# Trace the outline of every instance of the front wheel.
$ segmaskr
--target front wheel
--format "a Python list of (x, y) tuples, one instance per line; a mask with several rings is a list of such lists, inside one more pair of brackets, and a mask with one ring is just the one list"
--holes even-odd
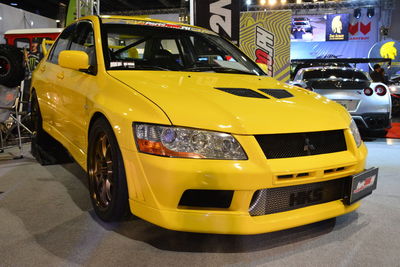
[(101, 118), (95, 121), (89, 133), (88, 159), (87, 163), (88, 171), (89, 188), (91, 200), (96, 214), (104, 221), (119, 221), (129, 214), (128, 194), (125, 171), (121, 153), (115, 136), (109, 123), (105, 119)]

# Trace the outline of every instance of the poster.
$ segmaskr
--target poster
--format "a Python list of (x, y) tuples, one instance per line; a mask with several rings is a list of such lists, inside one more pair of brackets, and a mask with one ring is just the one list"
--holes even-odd
[(347, 41), (349, 37), (348, 35), (349, 25), (349, 14), (329, 14), (327, 15), (326, 24), (326, 41)]
[(310, 41), (319, 42), (325, 41), (326, 31), (326, 16), (322, 15), (304, 15), (302, 16), (293, 16), (291, 24), (291, 41), (294, 42)]
[(251, 58), (258, 63), (266, 65), (268, 75), (282, 81), (288, 81), (290, 77), (290, 32), (291, 28), (290, 24), (291, 20), (291, 11), (287, 10), (283, 11), (248, 12), (242, 13), (240, 19), (240, 49), (246, 53)]

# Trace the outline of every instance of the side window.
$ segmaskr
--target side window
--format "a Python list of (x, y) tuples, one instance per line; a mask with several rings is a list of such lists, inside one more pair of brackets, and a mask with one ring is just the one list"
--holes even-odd
[(66, 50), (68, 50), (69, 43), (72, 36), (74, 32), (76, 27), (76, 23), (75, 23), (66, 28), (61, 34), (54, 46), (50, 54), (48, 59), (51, 63), (58, 64), (58, 57), (61, 51)]
[(30, 48), (30, 40), (27, 38), (18, 38), (14, 40), (14, 43), (17, 48), (25, 48), (29, 50)]
[(89, 57), (89, 63), (91, 66), (95, 66), (96, 64), (95, 41), (94, 43), (94, 33), (92, 25), (90, 22), (82, 21), (84, 22), (79, 22), (79, 23), (73, 36), (70, 48), (69, 50), (73, 50), (82, 51), (87, 53)]

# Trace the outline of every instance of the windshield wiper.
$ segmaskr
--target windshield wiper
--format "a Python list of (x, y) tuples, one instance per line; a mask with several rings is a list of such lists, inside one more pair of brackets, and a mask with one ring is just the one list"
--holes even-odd
[(250, 72), (233, 68), (229, 68), (220, 66), (194, 66), (192, 67), (191, 67), (183, 69), (185, 71), (199, 71), (197, 72), (206, 71), (213, 71), (223, 73), (235, 73), (240, 74), (257, 75), (254, 73)]

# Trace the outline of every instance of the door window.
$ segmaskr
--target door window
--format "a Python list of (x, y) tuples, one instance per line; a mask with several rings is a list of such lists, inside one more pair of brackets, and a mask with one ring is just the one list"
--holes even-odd
[(94, 33), (93, 28), (91, 23), (86, 21), (82, 21), (84, 22), (79, 22), (79, 23), (73, 36), (69, 50), (73, 50), (82, 51), (88, 54), (89, 58), (89, 63), (92, 67), (96, 65), (96, 58), (94, 38)]
[(58, 64), (58, 57), (61, 51), (66, 50), (68, 50), (70, 42), (70, 40), (74, 32), (76, 27), (76, 23), (75, 23), (66, 28), (61, 34), (50, 53), (48, 61), (52, 62), (50, 63)]

